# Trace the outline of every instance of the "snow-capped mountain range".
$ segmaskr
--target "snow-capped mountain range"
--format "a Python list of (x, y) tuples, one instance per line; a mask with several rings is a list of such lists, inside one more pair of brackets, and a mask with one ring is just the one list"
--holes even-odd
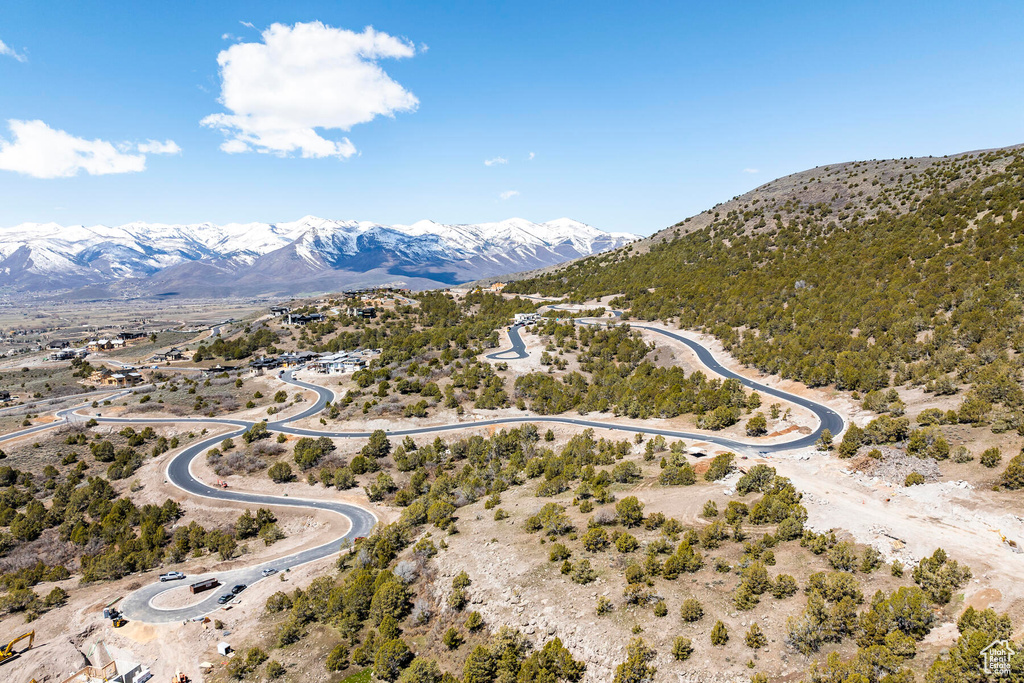
[(349, 287), (394, 284), (416, 288), (430, 288), (546, 266), (612, 249), (639, 239), (635, 234), (605, 232), (567, 218), (537, 224), (517, 217), (499, 222), (468, 225), (448, 225), (426, 220), (409, 225), (388, 226), (364, 221), (340, 221), (309, 216), (289, 223), (209, 224), (173, 225), (136, 222), (114, 227), (27, 223), (0, 230), (0, 292), (78, 292), (86, 296), (139, 294), (205, 296), (315, 293)]

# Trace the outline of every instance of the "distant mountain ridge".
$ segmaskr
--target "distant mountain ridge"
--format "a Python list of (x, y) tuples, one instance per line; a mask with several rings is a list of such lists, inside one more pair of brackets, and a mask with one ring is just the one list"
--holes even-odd
[(214, 225), (210, 223), (179, 225), (136, 222), (118, 226), (62, 226), (55, 223), (27, 223), (0, 230), (0, 288), (10, 293), (70, 292), (85, 296), (124, 295), (237, 295), (246, 296), (313, 293), (351, 287), (393, 284), (419, 289), (445, 286), (504, 273), (547, 266), (613, 249), (639, 239), (635, 234), (606, 232), (567, 218), (537, 224), (518, 217), (494, 223), (451, 225), (425, 220), (409, 225), (385, 225), (364, 221), (343, 221), (307, 216), (295, 222)]

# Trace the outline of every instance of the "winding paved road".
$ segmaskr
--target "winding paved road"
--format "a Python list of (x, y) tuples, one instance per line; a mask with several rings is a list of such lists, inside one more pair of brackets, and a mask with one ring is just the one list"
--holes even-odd
[[(166, 473), (168, 481), (190, 495), (255, 506), (299, 507), (323, 510), (342, 515), (350, 522), (349, 531), (342, 537), (313, 548), (257, 565), (236, 570), (189, 577), (182, 581), (149, 584), (128, 595), (121, 605), (127, 618), (152, 623), (166, 623), (201, 617), (219, 609), (217, 599), (237, 583), (253, 584), (263, 579), (261, 570), (271, 567), (281, 571), (330, 556), (339, 552), (341, 540), (369, 535), (377, 521), (373, 513), (359, 506), (334, 501), (272, 496), (211, 487), (195, 477), (191, 467), (197, 456), (226, 438), (239, 436), (256, 423), (246, 420), (223, 418), (114, 418), (95, 416), (98, 422), (116, 424), (179, 424), (183, 422), (223, 425), (234, 429), (190, 445), (168, 462)], [(846, 427), (841, 416), (819, 403), (751, 380), (729, 370), (717, 362), (709, 351), (697, 342), (670, 331), (641, 325), (631, 326), (668, 337), (689, 347), (707, 368), (723, 377), (738, 379), (744, 386), (807, 408), (818, 418), (819, 425), (812, 433), (784, 443), (763, 444), (720, 437), (713, 434), (662, 429), (652, 424), (634, 425), (578, 418), (530, 415), (484, 420), (469, 420), (450, 424), (388, 431), (391, 436), (420, 435), (490, 426), (530, 423), (549, 423), (654, 435), (716, 444), (741, 453), (764, 454), (812, 446), (826, 427), (836, 436)], [(295, 379), (289, 371), (279, 375), (283, 382), (316, 392), (317, 400), (296, 415), (266, 424), (268, 430), (309, 437), (368, 438), (372, 432), (315, 430), (291, 426), (294, 422), (319, 414), (335, 397), (330, 389)], [(193, 582), (216, 576), (223, 585), (198, 603), (175, 609), (160, 609), (152, 605), (152, 599), (166, 591), (184, 587)], [(82, 404), (56, 412), (57, 421), (0, 436), (2, 442), (88, 418), (78, 412), (90, 404)], [(488, 358), (499, 360), (506, 354), (516, 353), (518, 358), (528, 357), (517, 325), (508, 330), (513, 349), (489, 354)], [(113, 399), (132, 393), (128, 390), (109, 397)]]
[(512, 344), (512, 348), (488, 354), (485, 358), (497, 360), (511, 360), (528, 358), (528, 354), (525, 349), (525, 343), (522, 339), (519, 332), (520, 325), (514, 325), (508, 328), (509, 339)]

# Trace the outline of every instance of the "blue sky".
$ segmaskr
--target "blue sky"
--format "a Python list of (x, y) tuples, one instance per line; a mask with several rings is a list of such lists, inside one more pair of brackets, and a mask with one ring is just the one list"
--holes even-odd
[[(517, 216), (539, 221), (568, 216), (602, 228), (647, 234), (786, 173), (844, 160), (941, 154), (1024, 143), (1024, 5), (1018, 2), (785, 3), (317, 2), (261, 3), (26, 2), (5, 0), (0, 15), (0, 140), (0, 227), (33, 220), (72, 223), (286, 221), (308, 214), (402, 224), (428, 218), (443, 222), (479, 222)], [(362, 45), (369, 25), (378, 32), (375, 51), (336, 73), (302, 72), (317, 61), (316, 49), (334, 50), (332, 40)], [(217, 55), (242, 43), (246, 49), (231, 53), (223, 80)], [(282, 24), (270, 41), (261, 31)]]

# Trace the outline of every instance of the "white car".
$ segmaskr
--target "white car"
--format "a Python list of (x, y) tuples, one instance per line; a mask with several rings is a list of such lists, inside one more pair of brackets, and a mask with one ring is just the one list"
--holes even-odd
[(261, 571), (263, 577), (268, 577), (277, 573), (278, 570), (274, 568), (268, 568)]
[(161, 582), (176, 580), (185, 579), (185, 574), (181, 572), (174, 571), (159, 575)]

